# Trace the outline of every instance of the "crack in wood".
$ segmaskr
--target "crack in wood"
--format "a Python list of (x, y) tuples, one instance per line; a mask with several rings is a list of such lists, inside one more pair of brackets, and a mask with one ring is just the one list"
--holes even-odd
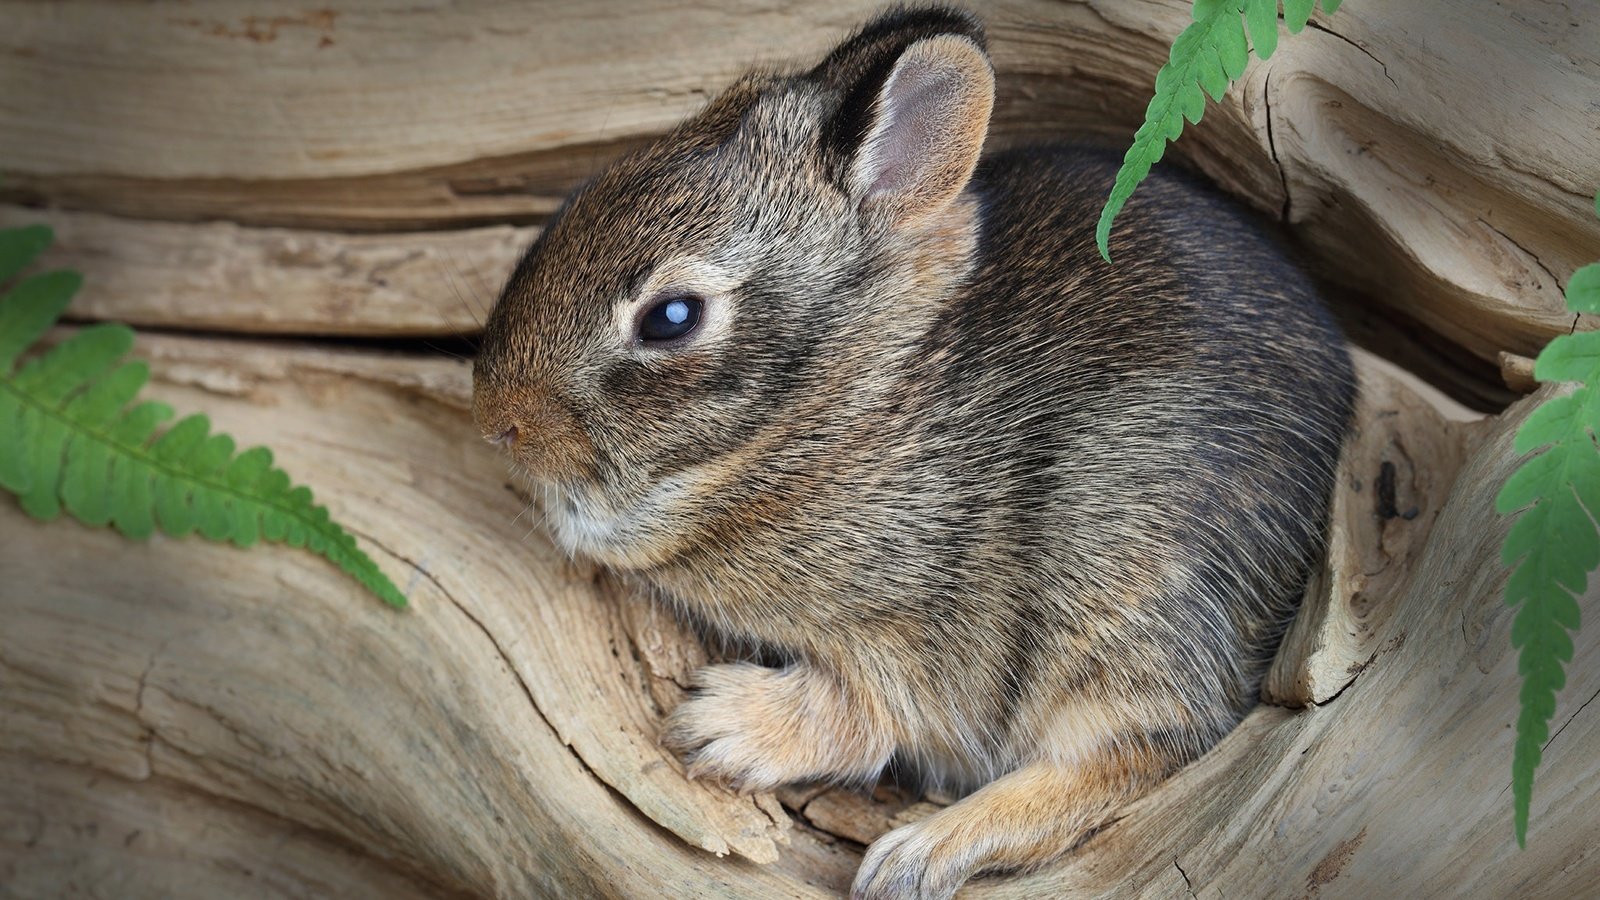
[(1476, 217), (1476, 221), (1488, 228), (1533, 260), (1536, 265), (1547, 275), (1558, 292), (1564, 292), (1564, 286), (1554, 272), (1545, 265), (1540, 257), (1529, 248), (1482, 217)]
[(1398, 89), (1398, 84), (1390, 74), (1386, 64), (1363, 45), (1344, 35), (1314, 21), (1308, 21), (1306, 26), (1311, 29), (1334, 37), (1350, 45), (1379, 65), (1384, 76), (1394, 87)]
[(1600, 698), (1600, 691), (1597, 692), (1581, 704), (1577, 710), (1558, 728), (1542, 746), (1541, 751), (1547, 750), (1555, 740), (1596, 698)]
[(1176, 857), (1173, 860), (1173, 864), (1185, 883), (1187, 896), (1193, 898), (1197, 896), (1193, 889), (1193, 884), (1191, 880)]
[(1279, 176), (1283, 199), (1279, 213), (1280, 222), (1289, 224), (1292, 211), (1292, 197), (1286, 170), (1279, 157), (1275, 140), (1271, 93), (1271, 83), (1272, 73), (1269, 69), (1265, 77), (1262, 95), (1263, 106), (1265, 111), (1266, 137), (1270, 156)]

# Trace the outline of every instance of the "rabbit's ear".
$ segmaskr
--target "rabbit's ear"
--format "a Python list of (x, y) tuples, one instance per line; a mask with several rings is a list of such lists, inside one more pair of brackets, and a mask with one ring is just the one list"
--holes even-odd
[(906, 223), (941, 209), (963, 190), (979, 158), (993, 104), (993, 72), (983, 45), (983, 31), (974, 18), (948, 9), (885, 16), (839, 47), (810, 76), (841, 92), (840, 106), (824, 127), (822, 143), (844, 188), (865, 214), (885, 217), (894, 224)]
[(914, 220), (945, 206), (964, 189), (977, 163), (986, 134), (993, 101), (993, 73), (983, 52), (967, 38), (947, 36), (918, 41), (902, 54), (879, 93), (871, 127), (850, 165), (849, 189), (864, 212), (882, 213), (895, 223)]

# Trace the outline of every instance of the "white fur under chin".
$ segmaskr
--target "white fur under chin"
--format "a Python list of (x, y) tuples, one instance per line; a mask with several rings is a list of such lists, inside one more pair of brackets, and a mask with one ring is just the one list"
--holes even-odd
[(540, 497), (551, 533), (557, 544), (570, 555), (583, 557), (617, 568), (638, 568), (664, 559), (675, 545), (675, 534), (669, 523), (673, 521), (672, 509), (688, 497), (691, 486), (687, 477), (673, 477), (656, 484), (633, 503), (621, 504), (597, 490), (549, 485), (540, 486)]

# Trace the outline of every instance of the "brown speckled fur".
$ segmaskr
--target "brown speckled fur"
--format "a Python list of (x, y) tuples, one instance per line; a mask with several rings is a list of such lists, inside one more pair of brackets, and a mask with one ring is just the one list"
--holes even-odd
[[(973, 794), (927, 820), (891, 832), (870, 847), (853, 890), (860, 897), (949, 897), (973, 871), (1035, 867), (1059, 855), (1116, 809), (1213, 745), (1248, 708), (1318, 550), (1336, 457), (1352, 404), (1353, 378), (1342, 340), (1307, 279), (1250, 219), (1200, 184), (1158, 169), (1121, 216), (1115, 267), (1098, 259), (1092, 229), (1118, 160), (1099, 151), (1063, 146), (1004, 153), (973, 166), (987, 123), (992, 88), (980, 24), (966, 14), (940, 9), (893, 12), (869, 25), (807, 74), (747, 76), (669, 137), (613, 165), (574, 195), (518, 267), (489, 321), (475, 375), (477, 419), (488, 438), (518, 427), (514, 456), (538, 480), (552, 533), (564, 547), (639, 578), (722, 637), (759, 646), (780, 665), (719, 664), (700, 672), (698, 693), (672, 713), (666, 734), (696, 773), (751, 789), (813, 779), (868, 783), (890, 763)], [(631, 343), (633, 318), (659, 296), (704, 296), (705, 321), (682, 345), (661, 349)], [(911, 149), (879, 141), (892, 78), (931, 97)], [(904, 152), (916, 165), (886, 169), (863, 154)]]

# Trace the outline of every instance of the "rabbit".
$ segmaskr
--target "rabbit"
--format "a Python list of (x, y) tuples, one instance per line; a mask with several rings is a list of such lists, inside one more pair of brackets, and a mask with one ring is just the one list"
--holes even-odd
[(1015, 149), (980, 159), (994, 98), (994, 76), (980, 20), (962, 10), (931, 8), (888, 11), (801, 73), (748, 73), (672, 133), (614, 163), (570, 196), (515, 269), (486, 323), (474, 369), (474, 417), (486, 440), (505, 446), (536, 487), (554, 540), (567, 551), (640, 581), (713, 635), (759, 647), (773, 665), (730, 661), (705, 666), (663, 730), (694, 776), (756, 791), (794, 782), (871, 783), (890, 766), (965, 797), (870, 844), (851, 888), (854, 898), (947, 898), (975, 872), (1032, 870), (1061, 856), (1127, 803), (1206, 751), (1257, 701), (1259, 683), (1320, 552), (1334, 472), (1356, 391), (1347, 345), (1310, 279), (1255, 219), (1188, 175), (1155, 171), (1124, 212), (1114, 267), (1098, 257), (1092, 233), (1117, 157), (1075, 144)]

